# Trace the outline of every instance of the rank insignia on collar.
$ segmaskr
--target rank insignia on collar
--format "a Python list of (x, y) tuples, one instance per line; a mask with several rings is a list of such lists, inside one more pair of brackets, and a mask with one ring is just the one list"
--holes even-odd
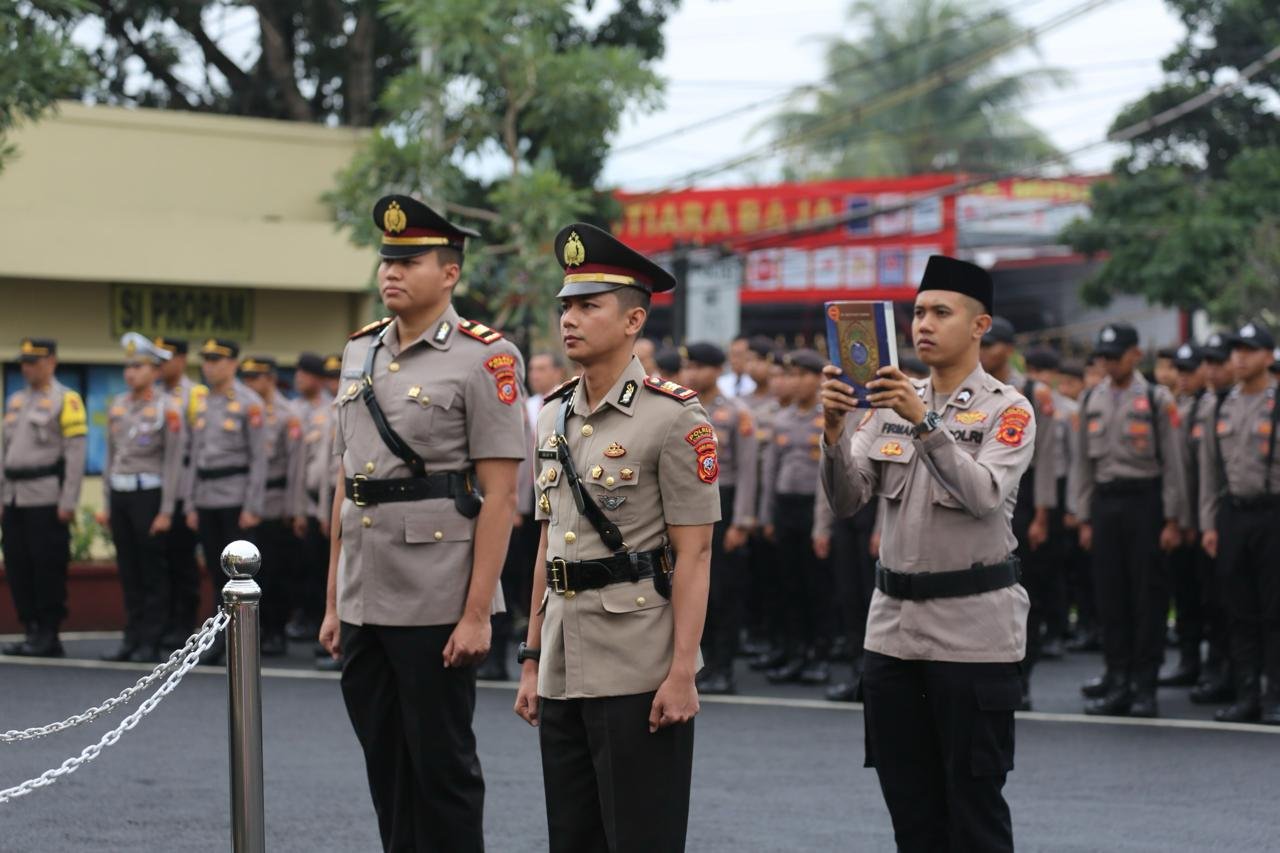
[(955, 398), (955, 403), (962, 405), (967, 403), (973, 398), (973, 393), (969, 388), (965, 388), (958, 392)]
[(541, 493), (539, 500), (539, 509), (545, 514), (550, 514), (551, 510), (551, 506), (549, 498), (545, 491)]
[(442, 321), (433, 337), (433, 341), (439, 344), (443, 344), (448, 338), (452, 329), (451, 324), (447, 321)]
[(604, 455), (610, 458), (618, 458), (624, 456), (626, 452), (625, 448), (616, 442), (612, 442), (604, 451)]
[(639, 384), (633, 380), (628, 380), (624, 385), (618, 400), (618, 404), (625, 407), (631, 406)]

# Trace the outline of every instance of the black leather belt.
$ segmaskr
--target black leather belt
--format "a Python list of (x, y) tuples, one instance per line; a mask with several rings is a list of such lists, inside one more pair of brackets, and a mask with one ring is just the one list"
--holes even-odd
[(902, 573), (888, 569), (877, 562), (875, 576), (875, 587), (888, 597), (915, 601), (976, 595), (1012, 586), (1020, 582), (1020, 563), (1015, 556), (1006, 561), (991, 565), (977, 564), (966, 570), (943, 572)]
[(1129, 479), (1118, 479), (1106, 482), (1096, 483), (1095, 490), (1098, 494), (1107, 495), (1114, 495), (1135, 494), (1161, 488), (1161, 478)]
[(438, 472), (422, 477), (387, 479), (369, 479), (361, 475), (345, 479), (346, 496), (358, 506), (374, 505), (383, 503), (408, 502), (432, 499), (453, 498), (467, 490), (467, 475), (463, 472)]
[(267, 480), (265, 486), (268, 489), (282, 489), (286, 487), (287, 483), (287, 477), (278, 477)]
[(14, 481), (21, 481), (38, 479), (51, 476), (62, 476), (65, 470), (65, 460), (61, 460), (47, 465), (17, 468), (5, 468), (4, 472), (7, 479)]
[(210, 468), (198, 468), (196, 472), (197, 479), (206, 480), (224, 479), (230, 477), (249, 473), (249, 466), (228, 466), (230, 467)]
[(1227, 495), (1227, 502), (1233, 509), (1242, 510), (1253, 510), (1274, 509), (1280, 506), (1280, 494), (1265, 494), (1246, 497)]
[(654, 577), (658, 571), (669, 573), (674, 567), (669, 561), (666, 549), (659, 549), (651, 551), (628, 554), (595, 560), (570, 562), (555, 558), (546, 561), (546, 585), (555, 593), (571, 598), (579, 591), (602, 588), (616, 583), (631, 582)]

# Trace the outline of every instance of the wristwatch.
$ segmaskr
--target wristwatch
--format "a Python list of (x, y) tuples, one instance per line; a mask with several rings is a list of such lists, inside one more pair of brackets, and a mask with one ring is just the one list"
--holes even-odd
[(528, 660), (538, 661), (540, 658), (540, 649), (536, 648), (529, 648), (526, 643), (522, 642), (518, 645), (517, 654), (517, 663), (522, 664)]
[(935, 411), (928, 411), (921, 423), (912, 428), (912, 433), (913, 437), (918, 438), (925, 433), (931, 432), (941, 426), (942, 419), (939, 413)]

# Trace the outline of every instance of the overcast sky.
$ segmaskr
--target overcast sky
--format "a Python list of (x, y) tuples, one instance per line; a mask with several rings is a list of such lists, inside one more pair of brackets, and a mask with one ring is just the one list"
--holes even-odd
[[(614, 143), (618, 151), (609, 160), (604, 179), (625, 189), (649, 189), (663, 186), (697, 168), (717, 164), (768, 141), (767, 132), (752, 133), (779, 103), (776, 97), (745, 115), (646, 145), (639, 143), (718, 113), (783, 94), (796, 85), (819, 80), (823, 74), (823, 41), (835, 35), (858, 36), (845, 21), (845, 0), (687, 0), (666, 27), (667, 51), (657, 70), (668, 81), (665, 107), (657, 113), (629, 117)], [(1005, 66), (1014, 69), (1045, 64), (1074, 72), (1074, 83), (1038, 96), (1026, 115), (1064, 151), (1102, 139), (1119, 109), (1161, 81), (1159, 61), (1174, 48), (1184, 30), (1161, 0), (1115, 0), (1042, 36), (1039, 57), (1027, 50), (1010, 56)], [(1024, 26), (1037, 27), (1081, 5), (1082, 0), (996, 0), (996, 6), (1010, 9)], [(777, 178), (778, 161), (766, 160), (698, 182), (702, 185), (736, 184)], [(1079, 155), (1072, 163), (1074, 171), (1106, 171), (1117, 151), (1109, 145)]]

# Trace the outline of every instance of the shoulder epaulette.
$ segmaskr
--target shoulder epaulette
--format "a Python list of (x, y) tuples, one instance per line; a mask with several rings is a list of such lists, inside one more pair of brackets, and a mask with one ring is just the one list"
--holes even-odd
[(368, 324), (349, 335), (349, 340), (354, 340), (378, 331), (393, 321), (391, 316), (382, 319)]
[(555, 388), (544, 397), (544, 403), (558, 399), (568, 394), (576, 386), (580, 379), (578, 375), (566, 381)]
[(480, 323), (464, 319), (461, 319), (458, 324), (458, 329), (469, 336), (486, 344), (489, 345), (503, 339), (503, 334)]
[(668, 396), (683, 402), (687, 401), (697, 396), (697, 392), (680, 385), (674, 382), (656, 377), (649, 376), (644, 379), (645, 387), (652, 391)]

